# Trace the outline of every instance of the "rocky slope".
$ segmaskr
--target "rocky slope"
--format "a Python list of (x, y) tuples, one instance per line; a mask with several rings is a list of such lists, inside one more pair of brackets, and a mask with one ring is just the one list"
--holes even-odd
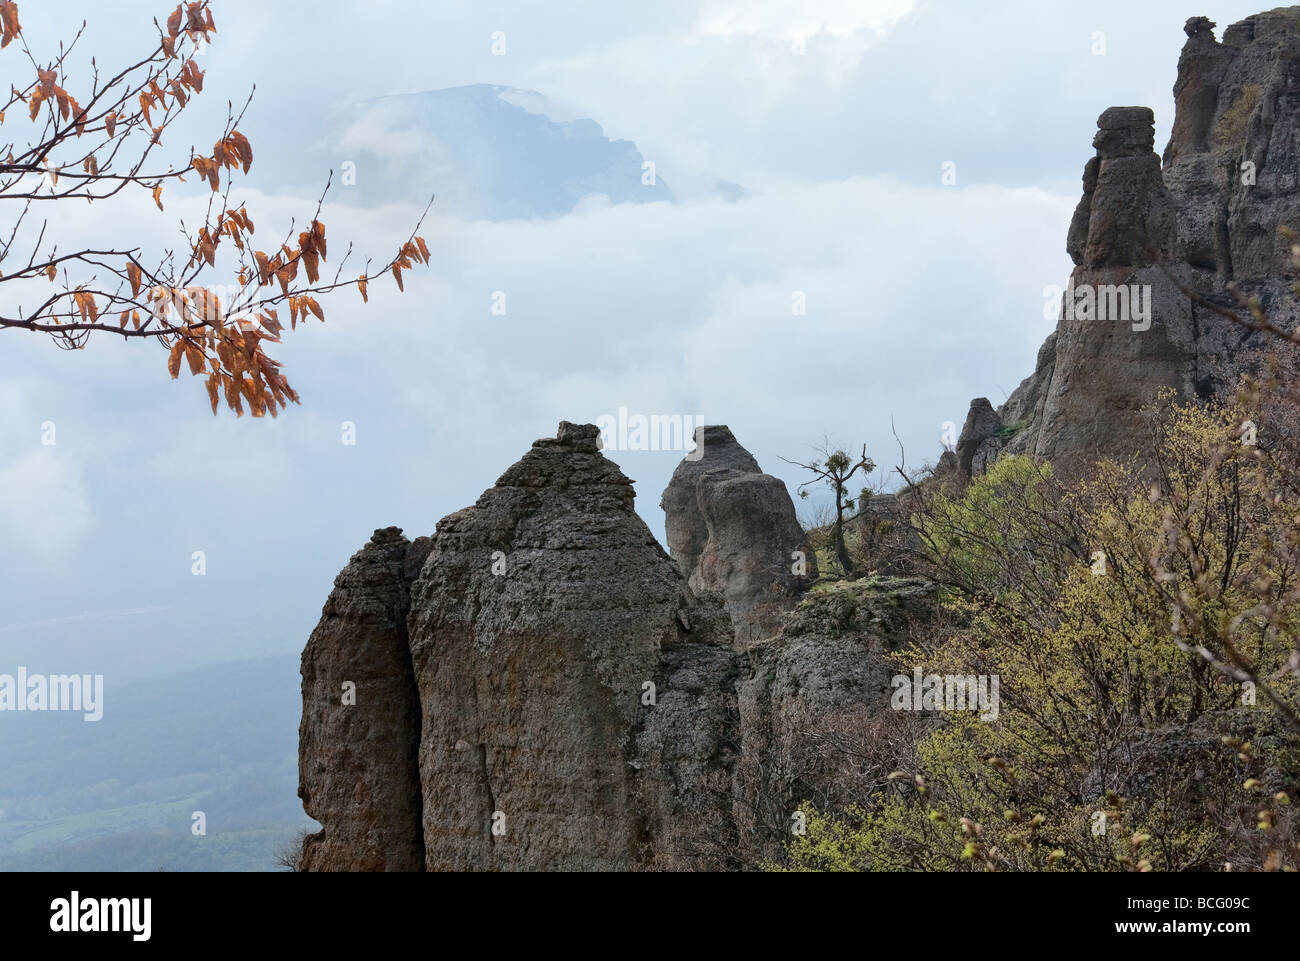
[(1183, 398), (1216, 396), (1232, 388), (1239, 373), (1250, 366), (1257, 338), (1212, 309), (1237, 305), (1228, 285), (1234, 282), (1245, 297), (1257, 296), (1276, 324), (1293, 329), (1300, 307), (1293, 289), (1288, 230), (1300, 229), (1300, 93), (1300, 6), (1256, 14), (1226, 29), (1219, 42), (1207, 17), (1189, 19), (1175, 87), (1176, 120), (1162, 160), (1154, 152), (1153, 114), (1145, 107), (1113, 107), (1100, 115), (1094, 154), (1084, 169), (1082, 198), (1069, 229), (1067, 248), (1076, 266), (1068, 284), (1057, 327), (1040, 352), (1035, 370), (992, 417), (986, 400), (976, 400), (958, 448), (963, 467), (976, 473), (1003, 449), (1067, 463), (1144, 448), (1143, 410), (1167, 387)]
[(899, 648), (913, 625), (928, 623), (932, 613), (934, 585), (907, 578), (881, 578), (840, 584), (805, 597), (791, 613), (781, 633), (750, 650), (752, 669), (736, 690), (743, 738), (736, 780), (738, 803), (735, 811), (740, 833), (763, 858), (776, 858), (800, 803), (807, 800), (822, 810), (836, 809), (880, 789), (895, 766), (888, 756), (890, 735), (912, 725), (913, 716), (890, 710), (891, 679), (897, 672), (887, 656)]

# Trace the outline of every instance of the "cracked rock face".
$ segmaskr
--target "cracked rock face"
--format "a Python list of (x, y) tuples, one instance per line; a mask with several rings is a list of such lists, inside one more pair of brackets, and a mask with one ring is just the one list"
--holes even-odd
[(1165, 157), (1165, 180), (1179, 207), (1179, 255), (1201, 275), (1196, 279), (1213, 291), (1212, 281), (1235, 280), (1256, 289), (1293, 326), (1297, 307), (1288, 283), (1290, 242), (1277, 228), (1298, 226), (1300, 215), (1300, 7), (1288, 7), (1254, 15), (1224, 30), (1222, 43), (1215, 43), (1210, 20), (1195, 18), (1186, 25), (1189, 38), (1181, 55), (1175, 92), (1178, 114)]
[(419, 752), (425, 858), (429, 870), (617, 870), (706, 864), (710, 845), (726, 841), (732, 710), (728, 701), (738, 668), (725, 615), (715, 603), (697, 599), (633, 508), (633, 484), (599, 452), (597, 427), (565, 423), (555, 438), (541, 440), (474, 504), (441, 520), (414, 592), (409, 623), (411, 651), (423, 715)]
[(1057, 328), (1040, 353), (1036, 369), (997, 412), (1009, 436), (1004, 449), (1061, 462), (1143, 453), (1147, 438), (1141, 412), (1168, 386), (1183, 400), (1225, 395), (1254, 363), (1262, 338), (1226, 320), (1187, 293), (1220, 307), (1240, 309), (1227, 286), (1234, 281), (1246, 296), (1258, 296), (1273, 322), (1288, 330), (1300, 323), (1300, 303), (1294, 295), (1288, 229), (1300, 229), (1300, 6), (1256, 14), (1224, 30), (1221, 42), (1215, 39), (1213, 22), (1200, 16), (1189, 19), (1174, 92), (1177, 116), (1162, 161), (1154, 155), (1150, 110), (1133, 107), (1110, 108), (1099, 117), (1095, 156), (1085, 167), (1081, 201), (1070, 226), (1067, 247), (1075, 263), (1071, 289), (1143, 288), (1150, 292), (1150, 329), (1138, 318), (1083, 316), (1062, 309)]
[(301, 664), (303, 705), (299, 750), (299, 790), (306, 812), (322, 824), (323, 830), (306, 838), (298, 869), (305, 871), (417, 871), (423, 868), (417, 752), (420, 712), (406, 633), (411, 568), (427, 553), (427, 538), (410, 544), (397, 528), (380, 529), (339, 575), (304, 651)]
[[(793, 504), (783, 481), (762, 472), (758, 463), (725, 426), (701, 427), (697, 440), (703, 445), (700, 460), (683, 459), (662, 496), (669, 551), (694, 591), (720, 593), (734, 624), (737, 646), (744, 647), (777, 633), (784, 618), (817, 575), (816, 558), (797, 519)], [(803, 559), (803, 573), (795, 573), (800, 554)]]

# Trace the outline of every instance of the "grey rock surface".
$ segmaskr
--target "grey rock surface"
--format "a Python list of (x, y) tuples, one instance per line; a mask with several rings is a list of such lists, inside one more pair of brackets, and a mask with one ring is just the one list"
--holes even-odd
[(1003, 446), (1003, 423), (987, 398), (978, 398), (972, 402), (958, 442), (956, 454), (959, 468), (967, 476), (983, 473)]
[[(900, 645), (907, 624), (928, 609), (932, 588), (913, 579), (871, 578), (807, 595), (771, 635), (736, 652), (732, 620), (717, 593), (696, 593), (635, 512), (632, 483), (599, 452), (597, 427), (561, 423), (557, 437), (540, 440), (470, 507), (443, 518), (433, 536), (408, 543), (396, 528), (381, 530), (341, 574), (303, 657), (304, 713), (300, 734), (300, 794), (325, 830), (306, 841), (301, 866), (307, 870), (688, 870), (746, 868), (778, 853), (797, 801), (841, 802), (862, 772), (845, 774), (843, 751), (827, 748), (844, 736), (871, 739), (905, 720), (888, 711), (888, 652)], [(340, 682), (356, 678), (357, 706), (338, 707)]]
[(886, 748), (878, 756), (885, 770), (875, 769), (864, 755), (890, 739), (886, 735), (913, 720), (890, 709), (891, 679), (898, 672), (886, 656), (904, 645), (910, 625), (930, 616), (934, 599), (934, 585), (916, 579), (884, 577), (842, 584), (807, 595), (793, 613), (781, 635), (755, 646), (750, 652), (752, 670), (737, 690), (743, 745), (737, 773), (737, 796), (753, 802), (737, 805), (738, 832), (755, 845), (760, 856), (774, 856), (801, 801), (809, 801), (823, 809), (854, 802), (854, 792), (869, 796), (890, 772)]
[[(323, 830), (305, 838), (298, 869), (305, 871), (419, 871), (424, 867), (417, 757), (420, 711), (406, 633), (412, 547), (398, 528), (378, 530), (338, 576), (319, 623), (305, 646), (301, 665), (303, 709), (299, 735), (299, 793), (307, 813), (322, 824)], [(345, 685), (353, 685), (354, 696), (345, 696)]]
[(1218, 42), (1208, 17), (1189, 18), (1174, 91), (1177, 116), (1162, 161), (1153, 153), (1152, 113), (1145, 107), (1112, 107), (1099, 117), (1095, 156), (1084, 167), (1083, 195), (1068, 231), (1067, 248), (1075, 264), (1068, 290), (1096, 292), (1096, 302), (1120, 306), (1118, 289), (1149, 291), (1149, 326), (1132, 311), (1061, 311), (1056, 330), (1044, 345), (1035, 370), (998, 411), (1002, 423), (1015, 431), (1001, 450), (1038, 456), (1060, 463), (1085, 462), (1101, 456), (1144, 456), (1148, 445), (1143, 409), (1156, 406), (1161, 391), (1171, 387), (1180, 400), (1226, 395), (1255, 363), (1265, 339), (1216, 314), (1215, 306), (1242, 310), (1227, 284), (1235, 283), (1245, 297), (1257, 296), (1273, 323), (1292, 330), (1300, 319), (1290, 252), (1300, 215), (1300, 6), (1259, 13), (1229, 27)]
[[(694, 461), (689, 456), (680, 463), (661, 499), (670, 554), (694, 591), (720, 593), (735, 626), (736, 643), (740, 648), (777, 633), (785, 616), (818, 573), (816, 557), (796, 517), (795, 508), (783, 481), (763, 473), (757, 462), (726, 426), (705, 426), (696, 435), (703, 455)], [(804, 563), (801, 575), (794, 572), (800, 555)]]
[(599, 452), (597, 427), (563, 423), (556, 438), (539, 440), (475, 505), (442, 519), (413, 595), (409, 639), (424, 718), (419, 751), (426, 864), (429, 870), (606, 870), (701, 866), (727, 834), (731, 689), (739, 669), (726, 616), (715, 599), (696, 597), (634, 509), (633, 484)]

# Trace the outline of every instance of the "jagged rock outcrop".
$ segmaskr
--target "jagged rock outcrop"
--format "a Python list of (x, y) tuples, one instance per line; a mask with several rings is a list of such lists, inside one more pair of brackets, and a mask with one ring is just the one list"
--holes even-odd
[[(1168, 387), (1183, 399), (1224, 395), (1252, 364), (1259, 338), (1216, 313), (1214, 307), (1239, 308), (1226, 284), (1235, 282), (1245, 296), (1258, 296), (1272, 320), (1285, 329), (1295, 328), (1300, 306), (1294, 292), (1288, 231), (1300, 225), (1300, 6), (1259, 13), (1228, 28), (1219, 43), (1207, 17), (1191, 17), (1175, 83), (1176, 119), (1162, 161), (1155, 155), (1151, 110), (1133, 107), (1110, 108), (1099, 117), (1095, 156), (1085, 166), (1082, 198), (1070, 227), (1066, 246), (1075, 263), (1054, 334), (1045, 343), (1035, 370), (997, 412), (1008, 440), (1000, 449), (1065, 462), (1090, 460), (1101, 455), (1139, 455), (1148, 447), (1142, 413)], [(972, 434), (967, 447), (981, 448)], [(983, 444), (985, 455), (999, 445)]]
[(681, 461), (662, 497), (669, 552), (694, 591), (720, 593), (735, 626), (736, 643), (740, 648), (777, 633), (784, 616), (818, 574), (815, 555), (798, 521), (785, 483), (763, 472), (726, 426), (705, 426), (696, 431), (701, 457)]
[(1142, 410), (1156, 401), (1162, 386), (1191, 389), (1187, 375), (1195, 355), (1190, 301), (1160, 267), (1173, 251), (1176, 228), (1175, 202), (1163, 184), (1159, 158), (1154, 152), (1154, 114), (1146, 107), (1110, 108), (1100, 116), (1094, 144), (1097, 152), (1085, 167), (1083, 196), (1070, 226), (1066, 247), (1076, 265), (1065, 290), (1057, 330), (1040, 353), (1036, 373), (1021, 385), (999, 412), (974, 407), (957, 449), (963, 471), (981, 473), (1000, 450), (1029, 453), (1056, 461), (1091, 459), (1104, 454), (1137, 450), (1142, 442)]
[(710, 853), (728, 845), (735, 683), (739, 670), (726, 615), (714, 599), (696, 597), (634, 509), (633, 483), (599, 452), (598, 428), (561, 423), (557, 438), (541, 440), (471, 507), (442, 519), (413, 595), (409, 640), (424, 718), (419, 752), (426, 865), (431, 870), (608, 870), (711, 866)]
[(1222, 44), (1214, 41), (1211, 22), (1200, 16), (1189, 21), (1175, 92), (1179, 112), (1165, 156), (1164, 178), (1179, 211), (1178, 259), (1192, 267), (1199, 291), (1226, 300), (1221, 285), (1233, 280), (1261, 298), (1274, 319), (1287, 329), (1295, 325), (1297, 309), (1290, 258), (1292, 242), (1283, 231), (1300, 227), (1300, 97), (1300, 7), (1286, 7), (1252, 16), (1224, 30)]
[(778, 637), (759, 643), (749, 652), (753, 669), (737, 690), (743, 738), (736, 793), (751, 802), (736, 807), (741, 836), (750, 839), (762, 856), (774, 857), (798, 804), (806, 800), (826, 810), (869, 796), (896, 766), (889, 752), (898, 732), (916, 719), (890, 710), (891, 680), (899, 671), (886, 658), (905, 644), (910, 626), (931, 616), (934, 600), (934, 585), (916, 579), (884, 577), (840, 584), (804, 597)]
[(417, 754), (420, 724), (420, 707), (411, 663), (406, 629), (410, 582), (428, 548), (427, 537), (411, 545), (397, 528), (380, 529), (338, 576), (319, 623), (308, 640), (301, 664), (303, 709), (299, 735), (299, 794), (307, 813), (321, 823), (324, 829), (305, 838), (298, 869), (306, 871), (419, 871), (424, 864)]
[(958, 468), (967, 475), (982, 474), (1003, 446), (1005, 426), (987, 398), (978, 398), (972, 402), (960, 436), (956, 452)]

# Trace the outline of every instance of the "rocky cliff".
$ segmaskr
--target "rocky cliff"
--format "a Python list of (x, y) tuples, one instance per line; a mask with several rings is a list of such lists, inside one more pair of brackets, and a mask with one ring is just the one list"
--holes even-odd
[(1183, 398), (1220, 396), (1252, 362), (1257, 338), (1213, 309), (1238, 306), (1230, 283), (1245, 297), (1257, 297), (1279, 327), (1294, 328), (1300, 308), (1292, 288), (1291, 231), (1300, 230), (1300, 92), (1300, 6), (1260, 13), (1228, 28), (1219, 42), (1207, 17), (1189, 19), (1175, 87), (1176, 119), (1162, 159), (1154, 153), (1154, 116), (1146, 107), (1112, 107), (1099, 117), (1094, 156), (1085, 164), (1082, 197), (1069, 229), (1066, 246), (1075, 264), (1063, 297), (1057, 328), (1040, 351), (1035, 370), (995, 413), (984, 399), (975, 401), (958, 449), (963, 469), (977, 473), (1003, 450), (1067, 462), (1143, 450), (1145, 439), (1142, 412), (1167, 387)]

